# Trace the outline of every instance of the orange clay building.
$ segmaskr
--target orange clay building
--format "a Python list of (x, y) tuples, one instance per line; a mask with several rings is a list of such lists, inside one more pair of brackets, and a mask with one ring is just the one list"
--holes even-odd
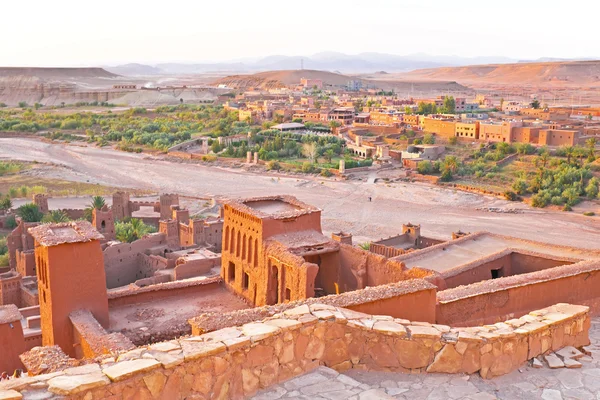
[(435, 134), (438, 136), (446, 138), (454, 137), (455, 133), (456, 121), (451, 118), (440, 118), (424, 117), (423, 120), (423, 131), (426, 132)]
[(35, 255), (37, 268), (38, 286), (43, 343), (44, 346), (59, 345), (65, 353), (72, 357), (76, 356), (73, 344), (75, 340), (70, 314), (78, 310), (88, 310), (103, 327), (107, 328), (109, 323), (105, 272), (100, 240), (105, 239), (86, 220), (66, 223), (41, 225), (29, 230), (35, 241)]
[(323, 235), (321, 229), (321, 210), (301, 202), (290, 196), (272, 196), (227, 202), (224, 206), (224, 233), (221, 275), (226, 286), (255, 306), (272, 305), (356, 290), (425, 275), (421, 270), (406, 271), (402, 265), (337, 240), (333, 240)]
[(5, 371), (11, 371), (23, 367), (18, 355), (25, 351), (25, 341), (21, 324), (22, 317), (17, 307), (13, 304), (0, 306), (0, 372)]

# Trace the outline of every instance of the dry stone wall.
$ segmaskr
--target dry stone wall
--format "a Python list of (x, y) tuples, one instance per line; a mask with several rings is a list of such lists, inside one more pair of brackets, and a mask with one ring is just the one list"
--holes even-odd
[(142, 399), (240, 399), (257, 391), (324, 365), (340, 371), (355, 369), (409, 372), (479, 373), (485, 378), (506, 374), (533, 357), (568, 346), (578, 347), (589, 344), (588, 333), (590, 322), (587, 307), (565, 304), (558, 304), (503, 323), (478, 327), (453, 329), (447, 326), (396, 319), (388, 316), (374, 316), (322, 304), (312, 304), (290, 309), (265, 320), (227, 328), (200, 336), (194, 336), (138, 348), (102, 362), (69, 369), (60, 372), (15, 380), (0, 384), (0, 398), (46, 398), (50, 396), (80, 400), (137, 398)]

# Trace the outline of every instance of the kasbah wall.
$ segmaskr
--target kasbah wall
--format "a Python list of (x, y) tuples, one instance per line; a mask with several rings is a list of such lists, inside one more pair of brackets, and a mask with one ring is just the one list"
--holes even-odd
[(486, 379), (508, 373), (533, 357), (568, 346), (583, 346), (589, 344), (588, 333), (590, 322), (587, 307), (560, 304), (530, 313), (520, 318), (485, 327), (453, 329), (447, 326), (412, 322), (385, 316), (374, 316), (322, 304), (298, 306), (268, 319), (234, 328), (227, 328), (203, 335), (154, 344), (121, 354), (116, 362), (108, 361), (101, 365), (91, 364), (48, 375), (42, 375), (26, 382), (10, 381), (0, 385), (0, 389), (13, 390), (6, 395), (54, 393), (74, 400), (109, 399), (240, 399), (253, 395), (259, 390), (324, 365), (340, 371), (355, 369), (404, 372), (478, 373)]

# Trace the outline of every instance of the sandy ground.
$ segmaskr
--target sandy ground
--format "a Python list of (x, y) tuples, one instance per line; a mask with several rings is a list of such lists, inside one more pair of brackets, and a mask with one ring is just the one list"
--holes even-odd
[[(241, 170), (166, 161), (161, 158), (97, 148), (44, 143), (34, 139), (22, 138), (0, 138), (0, 158), (55, 163), (63, 168), (48, 168), (48, 177), (126, 187), (142, 188), (158, 192), (174, 192), (191, 196), (213, 196), (219, 198), (289, 194), (323, 209), (322, 221), (324, 233), (342, 230), (353, 234), (357, 243), (400, 233), (402, 222), (421, 223), (423, 235), (448, 239), (452, 231), (486, 231), (553, 243), (596, 249), (600, 249), (600, 218), (549, 210), (532, 209), (521, 203), (512, 203), (499, 199), (422, 184), (406, 183), (373, 183), (373, 175), (366, 181), (339, 181), (308, 177), (278, 177), (272, 174), (254, 174)], [(507, 209), (519, 208), (519, 213), (502, 213), (485, 211), (490, 208)], [(598, 203), (585, 206), (600, 212)], [(374, 201), (367, 201), (370, 195)]]

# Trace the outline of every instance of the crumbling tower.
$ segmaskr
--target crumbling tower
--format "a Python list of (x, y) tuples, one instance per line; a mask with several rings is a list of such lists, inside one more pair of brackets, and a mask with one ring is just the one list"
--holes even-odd
[(92, 224), (95, 228), (99, 232), (103, 235), (106, 240), (115, 240), (116, 235), (115, 230), (115, 226), (113, 216), (113, 211), (105, 209), (99, 210), (94, 208), (92, 211)]
[(130, 197), (128, 193), (124, 192), (114, 192), (113, 197), (112, 208), (111, 208), (113, 215), (113, 220), (120, 221), (126, 218), (130, 218), (132, 216), (132, 212), (130, 208)]
[(105, 272), (100, 240), (105, 239), (86, 221), (76, 221), (67, 223), (41, 225), (29, 230), (35, 241), (35, 253), (37, 270), (43, 346), (59, 345), (66, 354), (75, 357), (73, 327), (68, 316), (75, 310), (88, 310), (103, 327), (108, 328), (109, 322)]
[(33, 197), (33, 203), (37, 205), (39, 209), (39, 211), (45, 214), (49, 212), (48, 200), (48, 196), (44, 194), (35, 194)]
[(163, 220), (170, 219), (172, 215), (171, 206), (175, 206), (179, 205), (179, 196), (176, 194), (162, 194), (159, 199), (160, 207), (160, 219)]

